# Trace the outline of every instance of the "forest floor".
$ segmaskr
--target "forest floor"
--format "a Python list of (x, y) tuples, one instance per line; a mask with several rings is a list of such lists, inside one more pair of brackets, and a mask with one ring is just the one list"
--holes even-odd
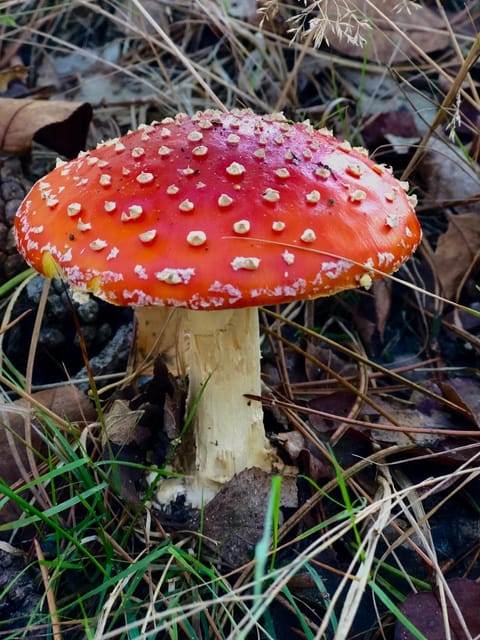
[[(2, 424), (0, 437), (0, 638), (149, 638), (303, 638), (470, 639), (480, 635), (480, 440), (480, 298), (478, 284), (480, 245), (480, 72), (480, 10), (476, 2), (338, 0), (307, 2), (112, 0), (97, 2), (9, 2), (0, 2), (0, 246)], [(327, 127), (339, 138), (367, 148), (375, 162), (388, 164), (415, 196), (424, 239), (416, 253), (393, 277), (327, 298), (261, 310), (263, 399), (266, 433), (292, 472), (281, 480), (254, 469), (241, 473), (202, 509), (194, 509), (182, 498), (160, 506), (146, 480), (163, 472), (166, 431), (181, 434), (185, 417), (174, 409), (184, 398), (184, 381), (170, 378), (160, 358), (150, 374), (135, 372), (136, 346), (132, 311), (94, 299), (74, 300), (61, 280), (48, 281), (32, 272), (16, 251), (13, 223), (17, 209), (33, 183), (54, 168), (57, 155), (68, 161), (83, 150), (149, 122), (199, 110), (245, 108), (261, 113), (283, 112), (289, 121), (309, 120), (316, 128)], [(110, 427), (126, 421), (135, 435)]]

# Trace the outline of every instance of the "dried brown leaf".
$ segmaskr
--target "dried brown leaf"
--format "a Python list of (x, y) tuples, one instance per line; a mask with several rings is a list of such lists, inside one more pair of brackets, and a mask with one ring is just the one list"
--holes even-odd
[(300, 473), (318, 482), (326, 478), (331, 478), (333, 475), (332, 467), (323, 460), (318, 457), (317, 452), (305, 439), (298, 431), (287, 431), (279, 434), (274, 439), (275, 443), (286, 451), (294, 464), (298, 466)]
[[(459, 149), (446, 139), (431, 137), (424, 149), (421, 161), (418, 166), (417, 171), (419, 177), (425, 185), (425, 191), (433, 203), (438, 203), (454, 201), (457, 213), (468, 213), (468, 200), (480, 196), (479, 176), (480, 168), (473, 162), (469, 164)], [(461, 208), (462, 202), (467, 203)]]
[[(360, 47), (344, 35), (340, 35), (342, 28), (336, 29), (334, 34), (328, 33), (328, 39), (331, 46), (341, 53), (354, 57), (366, 57), (370, 61), (382, 64), (389, 64), (396, 63), (410, 59), (418, 59), (421, 55), (417, 50), (405, 37), (406, 36), (422, 51), (426, 53), (437, 50), (443, 50), (448, 47), (449, 38), (442, 20), (432, 11), (427, 7), (418, 5), (414, 7), (409, 2), (409, 8), (403, 8), (399, 11), (399, 0), (386, 0), (376, 5), (377, 10), (363, 0), (350, 0), (345, 4), (347, 21), (348, 15), (354, 13), (362, 17), (362, 21), (371, 25), (371, 29), (360, 28), (360, 33), (367, 41), (365, 48)], [(339, 15), (336, 3), (329, 3), (329, 13), (331, 21), (338, 22)], [(398, 27), (398, 31), (391, 26), (392, 22)], [(381, 17), (380, 12), (386, 17)]]
[[(454, 423), (447, 412), (443, 412), (440, 407), (436, 405), (427, 407), (423, 410), (418, 407), (410, 408), (392, 397), (386, 396), (382, 398), (376, 398), (376, 404), (387, 414), (394, 416), (396, 423), (404, 429), (404, 433), (394, 430), (382, 429), (373, 427), (369, 430), (370, 436), (380, 443), (414, 444), (420, 448), (435, 447), (443, 437), (439, 430), (443, 428), (454, 428)], [(385, 427), (391, 424), (389, 420), (382, 415), (378, 415), (376, 411), (369, 406), (365, 406), (362, 413), (372, 422)], [(433, 429), (435, 433), (420, 433), (412, 432), (411, 428)]]
[(119, 446), (124, 446), (133, 442), (135, 431), (140, 415), (138, 411), (131, 410), (125, 401), (118, 399), (113, 402), (111, 407), (105, 416), (106, 432), (104, 435), (105, 443), (108, 438), (110, 442)]
[(0, 102), (0, 150), (12, 154), (23, 154), (29, 151), (34, 140), (52, 149), (59, 154), (68, 158), (76, 156), (80, 150), (85, 147), (87, 133), (93, 110), (89, 104), (63, 101), (48, 101), (2, 98)]
[[(21, 474), (16, 463), (11, 447), (11, 441), (22, 464), (28, 469), (29, 465), (25, 440), (25, 414), (30, 408), (30, 403), (22, 398), (0, 408), (0, 476), (5, 483), (11, 485), (21, 478)], [(32, 394), (35, 400), (62, 418), (67, 418), (71, 423), (95, 420), (95, 412), (91, 401), (82, 393), (72, 386), (61, 386), (56, 388), (42, 391)], [(32, 446), (35, 453), (44, 454), (47, 448), (46, 443), (36, 429), (32, 429)], [(19, 516), (16, 507), (9, 502), (0, 511), (0, 523), (9, 521)], [(13, 435), (9, 439), (7, 430)]]
[(448, 216), (449, 224), (446, 232), (440, 236), (437, 245), (434, 255), (434, 262), (437, 276), (442, 287), (443, 295), (448, 298), (456, 299), (459, 287), (465, 276), (477, 262), (480, 256), (480, 215), (476, 212)]
[[(377, 149), (382, 146), (382, 161), (386, 161), (383, 157), (384, 150), (389, 150), (400, 155), (408, 153), (412, 146), (419, 142), (420, 136), (416, 124), (414, 114), (410, 111), (404, 108), (390, 111), (382, 111), (375, 115), (369, 117), (365, 122), (362, 129), (362, 135), (365, 146), (369, 149)], [(375, 105), (379, 106), (378, 100)]]
[[(95, 415), (91, 401), (73, 386), (61, 386), (56, 388), (40, 391), (31, 395), (33, 398), (42, 405), (63, 419), (67, 417), (69, 421), (74, 422), (94, 419)], [(0, 474), (5, 482), (13, 482), (18, 479), (19, 474), (11, 453), (9, 444), (6, 435), (7, 428), (21, 439), (25, 438), (24, 428), (25, 424), (24, 414), (30, 407), (28, 400), (20, 399), (8, 404), (4, 404), (0, 409), (0, 451), (1, 469)], [(32, 430), (33, 447), (40, 451), (45, 450), (44, 441), (35, 430)], [(27, 463), (26, 450), (21, 441), (17, 440), (17, 447), (20, 457), (25, 464)]]
[(312, 414), (309, 418), (309, 422), (316, 433), (327, 433), (337, 428), (342, 422), (342, 418), (351, 417), (351, 413), (354, 407), (357, 396), (352, 390), (337, 388), (316, 396), (309, 400), (308, 405), (311, 409), (324, 412), (331, 415), (338, 416), (338, 422), (332, 422), (332, 420), (328, 420), (317, 414)]
[[(260, 539), (263, 533), (265, 515), (268, 505), (271, 488), (272, 475), (256, 468), (249, 468), (238, 474), (222, 488), (220, 492), (205, 506), (203, 521), (203, 535), (216, 542), (215, 548), (221, 559), (232, 566), (237, 567), (249, 561), (255, 545)], [(282, 507), (297, 508), (297, 498), (296, 479), (292, 476), (283, 476), (282, 481), (280, 501)]]
[(469, 378), (453, 378), (446, 382), (439, 383), (440, 388), (444, 397), (448, 400), (461, 407), (469, 418), (473, 425), (480, 426), (480, 408), (479, 385), (477, 381)]
[(115, 399), (105, 416), (106, 431), (103, 435), (103, 441), (102, 456), (104, 460), (115, 461), (111, 477), (111, 481), (118, 495), (129, 504), (134, 505), (139, 504), (140, 499), (137, 487), (143, 472), (138, 466), (131, 466), (129, 462), (139, 466), (144, 460), (144, 454), (136, 442), (137, 433), (140, 428), (138, 424), (143, 411), (132, 410), (127, 402), (120, 399)]
[[(446, 640), (447, 636), (455, 640), (464, 640), (468, 638), (477, 637), (480, 632), (480, 585), (474, 581), (464, 578), (449, 580), (448, 585), (463, 620), (461, 623), (447, 596), (448, 627), (449, 635), (445, 633), (445, 622), (438, 596), (433, 592), (422, 592), (411, 594), (400, 607), (401, 611), (416, 628), (429, 640)], [(412, 640), (418, 636), (411, 633), (401, 623), (397, 622), (394, 636), (395, 640)], [(469, 635), (465, 633), (464, 628), (468, 629)]]

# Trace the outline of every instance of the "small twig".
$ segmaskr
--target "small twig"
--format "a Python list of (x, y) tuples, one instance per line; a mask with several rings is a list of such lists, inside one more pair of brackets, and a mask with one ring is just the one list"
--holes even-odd
[(366, 429), (388, 431), (400, 432), (406, 435), (410, 433), (421, 433), (440, 436), (465, 437), (480, 438), (480, 429), (470, 430), (448, 429), (424, 427), (416, 427), (399, 425), (374, 423), (353, 418), (349, 418), (326, 412), (306, 406), (299, 405), (294, 403), (264, 396), (257, 396), (253, 394), (244, 394), (247, 399), (258, 401), (265, 405), (283, 407), (293, 411), (311, 415), (316, 415), (332, 422), (340, 422)]

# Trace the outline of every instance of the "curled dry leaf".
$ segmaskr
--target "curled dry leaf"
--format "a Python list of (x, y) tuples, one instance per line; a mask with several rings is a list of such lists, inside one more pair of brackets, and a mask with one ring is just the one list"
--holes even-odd
[(23, 154), (28, 152), (34, 140), (52, 149), (59, 154), (68, 158), (74, 158), (85, 146), (87, 133), (93, 110), (89, 104), (61, 101), (45, 101), (25, 99), (13, 99), (5, 98), (0, 100), (0, 150), (12, 154)]
[(115, 461), (110, 479), (117, 493), (128, 503), (132, 505), (138, 505), (140, 500), (137, 488), (144, 474), (140, 466), (144, 461), (144, 453), (137, 443), (139, 429), (138, 424), (143, 412), (130, 409), (127, 402), (117, 399), (105, 415), (106, 430), (103, 436), (103, 447), (102, 456), (104, 460)]
[(110, 409), (105, 416), (106, 429), (103, 437), (104, 445), (107, 439), (113, 444), (120, 446), (124, 446), (133, 442), (135, 438), (135, 430), (139, 420), (140, 414), (138, 411), (132, 411), (125, 401), (117, 399), (113, 403)]
[(326, 478), (330, 479), (333, 475), (332, 466), (328, 464), (318, 456), (318, 450), (314, 447), (297, 431), (288, 431), (280, 433), (276, 436), (272, 436), (272, 440), (288, 454), (294, 464), (296, 464), (300, 473), (318, 482)]
[[(369, 61), (381, 64), (391, 64), (413, 59), (420, 59), (422, 51), (426, 53), (447, 48), (449, 44), (449, 37), (442, 20), (427, 7), (408, 2), (400, 3), (396, 0), (385, 0), (380, 3), (373, 3), (362, 0), (342, 0), (342, 2), (329, 3), (328, 15), (334, 27), (327, 34), (329, 43), (335, 50), (353, 57), (366, 57)], [(360, 46), (354, 41), (357, 28), (359, 36), (365, 39), (365, 47)], [(356, 24), (352, 19), (352, 14), (364, 17), (360, 24)], [(349, 23), (353, 25), (349, 31), (346, 27)]]

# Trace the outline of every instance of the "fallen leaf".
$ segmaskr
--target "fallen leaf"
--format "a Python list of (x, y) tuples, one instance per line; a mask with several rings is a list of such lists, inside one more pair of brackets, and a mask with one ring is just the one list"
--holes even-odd
[(457, 299), (459, 294), (459, 287), (466, 275), (478, 261), (480, 254), (480, 217), (477, 211), (458, 215), (447, 214), (449, 224), (446, 232), (439, 237), (436, 249), (434, 253), (434, 260), (437, 276), (442, 288), (443, 295), (450, 299)]
[[(398, 10), (399, 0), (385, 0), (374, 5), (363, 0), (342, 0), (341, 2), (329, 3), (327, 13), (332, 25), (331, 31), (326, 34), (331, 47), (346, 55), (363, 58), (381, 64), (392, 64), (408, 60), (422, 58), (421, 54), (437, 50), (445, 50), (449, 44), (449, 37), (442, 19), (427, 7), (409, 3), (407, 7)], [(357, 28), (359, 36), (365, 38), (366, 42), (364, 48), (355, 43)], [(350, 22), (352, 26), (350, 32), (342, 34), (342, 27)], [(361, 21), (352, 20), (353, 15), (362, 16)]]
[(135, 430), (139, 420), (141, 413), (137, 411), (133, 411), (129, 408), (128, 403), (119, 399), (114, 401), (110, 409), (105, 415), (105, 420), (106, 432), (103, 436), (104, 444), (108, 441), (119, 446), (123, 446), (132, 443), (135, 437)]
[(480, 426), (480, 400), (478, 390), (478, 382), (469, 378), (458, 378), (452, 378), (447, 382), (442, 382), (438, 383), (444, 397), (448, 400), (461, 407), (469, 418), (472, 424), (477, 427)]
[(139, 426), (139, 421), (142, 415), (142, 410), (132, 410), (124, 400), (116, 399), (106, 413), (105, 418), (106, 432), (103, 436), (102, 458), (115, 463), (111, 467), (111, 472), (109, 477), (117, 495), (121, 496), (123, 500), (132, 505), (138, 505), (140, 501), (138, 487), (141, 480), (144, 476), (144, 472), (141, 466), (145, 461), (145, 452), (137, 443), (137, 431), (143, 431)]
[[(400, 607), (401, 611), (414, 626), (429, 640), (446, 640), (448, 636), (452, 640), (467, 640), (467, 638), (477, 637), (480, 632), (480, 584), (465, 578), (456, 578), (448, 581), (447, 585), (455, 601), (469, 635), (465, 633), (457, 615), (447, 596), (447, 602), (448, 622), (450, 634), (447, 636), (441, 607), (436, 593), (424, 591), (409, 595)], [(397, 621), (395, 628), (394, 640), (413, 640), (418, 637), (406, 629), (404, 625)]]
[[(264, 529), (264, 522), (271, 490), (271, 474), (255, 468), (245, 470), (233, 477), (211, 501), (204, 507), (202, 533), (208, 538), (215, 541), (214, 547), (219, 557), (232, 567), (238, 567), (252, 559), (256, 543), (261, 539)], [(297, 507), (296, 477), (283, 476), (282, 480), (281, 495), (281, 507), (293, 508)]]
[(332, 349), (316, 342), (309, 340), (307, 344), (307, 354), (311, 357), (305, 359), (305, 373), (308, 381), (315, 381), (320, 380), (330, 375), (329, 371), (331, 370), (341, 376), (347, 377), (352, 376), (356, 376), (358, 372), (356, 366), (338, 354)]
[[(29, 465), (25, 440), (25, 421), (24, 417), (31, 405), (27, 400), (20, 399), (8, 404), (3, 404), (0, 408), (0, 476), (5, 483), (12, 486), (21, 476), (11, 446), (15, 446), (16, 452), (21, 463), (28, 469)], [(62, 418), (67, 418), (71, 423), (91, 421), (95, 419), (96, 414), (91, 401), (85, 394), (81, 393), (73, 386), (63, 386), (38, 392), (31, 395), (35, 400)], [(32, 429), (32, 446), (35, 453), (44, 454), (47, 450), (47, 445), (40, 433), (41, 425), (36, 419), (31, 420), (38, 427)], [(0, 523), (8, 522), (19, 516), (16, 506), (9, 502), (0, 511)]]
[(287, 431), (271, 437), (271, 440), (288, 454), (291, 460), (298, 468), (300, 473), (318, 482), (327, 478), (329, 479), (333, 477), (333, 473), (332, 466), (320, 458), (315, 450), (298, 431)]
[(68, 158), (74, 158), (85, 146), (89, 125), (92, 115), (92, 107), (86, 103), (59, 101), (44, 101), (38, 100), (1, 98), (0, 103), (0, 131), (1, 151), (8, 153), (21, 155), (28, 152), (34, 140), (52, 149), (57, 153)]
[(367, 149), (377, 149), (382, 147), (382, 161), (384, 161), (383, 156), (386, 147), (397, 154), (407, 154), (411, 147), (420, 140), (420, 135), (418, 131), (413, 113), (404, 107), (403, 109), (384, 111), (369, 117), (362, 128), (362, 133), (363, 141)]
[(352, 417), (352, 412), (357, 396), (352, 390), (340, 388), (336, 388), (322, 394), (318, 394), (310, 399), (308, 403), (309, 408), (317, 411), (321, 411), (338, 417), (338, 421), (334, 421), (327, 419), (317, 414), (311, 414), (308, 421), (316, 433), (330, 433), (336, 429), (342, 422), (342, 418), (347, 417)]
[[(180, 381), (171, 376), (161, 358), (156, 358), (154, 365), (154, 376), (141, 394), (136, 396), (134, 400), (127, 401), (120, 398), (115, 399), (105, 414), (106, 432), (103, 437), (102, 456), (104, 460), (115, 460), (115, 466), (111, 478), (117, 494), (131, 505), (137, 505), (140, 501), (139, 488), (146, 472), (140, 467), (148, 460), (159, 467), (164, 465), (168, 457), (172, 455), (171, 446), (172, 440), (179, 436), (184, 414), (185, 398), (185, 390)], [(131, 466), (132, 461), (138, 466)]]
[[(376, 398), (376, 405), (388, 414), (394, 416), (397, 424), (403, 428), (404, 432), (393, 430), (372, 427), (368, 427), (368, 433), (375, 441), (385, 443), (393, 443), (401, 445), (415, 444), (419, 448), (435, 447), (439, 441), (443, 439), (440, 429), (454, 429), (455, 425), (448, 413), (443, 411), (440, 405), (434, 404), (423, 407), (418, 406), (413, 408), (405, 407), (404, 403), (386, 395), (386, 398)], [(362, 410), (363, 415), (372, 422), (385, 427), (391, 425), (390, 421), (367, 404)], [(410, 432), (411, 428), (433, 429), (434, 433), (422, 433)], [(352, 426), (355, 430), (364, 428)]]
[[(425, 186), (425, 194), (432, 194), (432, 205), (440, 205), (446, 202), (455, 202), (456, 213), (467, 213), (472, 209), (467, 200), (476, 198), (480, 196), (479, 174), (479, 166), (474, 163), (470, 164), (466, 162), (461, 150), (456, 147), (448, 140), (440, 137), (432, 137), (424, 147), (423, 154), (416, 170), (418, 177)], [(428, 200), (423, 203), (428, 205)]]

